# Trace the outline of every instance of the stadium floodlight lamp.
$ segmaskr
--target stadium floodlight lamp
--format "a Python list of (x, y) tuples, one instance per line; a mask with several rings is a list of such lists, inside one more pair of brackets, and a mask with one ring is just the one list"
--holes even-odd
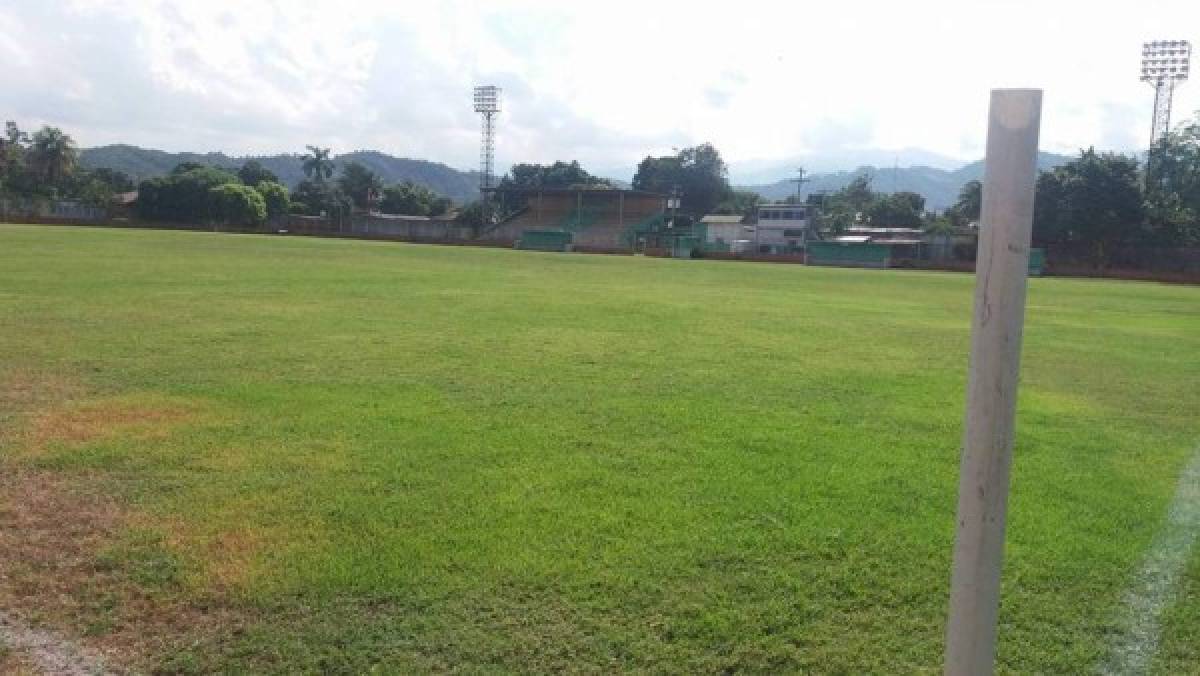
[(1157, 84), (1168, 81), (1179, 82), (1186, 80), (1190, 73), (1191, 43), (1185, 40), (1155, 41), (1144, 43), (1142, 53), (1142, 65), (1141, 80), (1153, 84)]
[(474, 108), (475, 112), (484, 113), (495, 113), (500, 111), (500, 87), (490, 86), (478, 86), (474, 88)]
[(1175, 88), (1188, 79), (1190, 72), (1191, 43), (1186, 40), (1157, 40), (1143, 43), (1140, 80), (1151, 85), (1155, 91), (1154, 105), (1151, 132), (1151, 146), (1169, 133), (1173, 93)]

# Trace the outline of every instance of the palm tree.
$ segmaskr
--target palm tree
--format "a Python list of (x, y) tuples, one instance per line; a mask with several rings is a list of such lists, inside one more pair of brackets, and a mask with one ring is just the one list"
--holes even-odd
[(56, 186), (75, 169), (78, 158), (78, 151), (74, 140), (58, 128), (46, 126), (32, 135), (30, 147), (30, 162), (35, 172), (47, 185)]
[(332, 177), (334, 169), (334, 163), (330, 158), (330, 149), (307, 145), (306, 147), (309, 153), (302, 156), (302, 167), (306, 176), (319, 182), (323, 181)]

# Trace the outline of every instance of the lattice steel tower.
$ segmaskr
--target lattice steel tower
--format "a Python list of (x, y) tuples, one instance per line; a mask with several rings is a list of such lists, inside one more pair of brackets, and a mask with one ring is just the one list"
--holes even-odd
[(500, 111), (500, 87), (490, 86), (478, 86), (474, 88), (474, 110), (482, 116), (482, 134), (480, 154), (480, 188), (486, 199), (486, 191), (493, 187), (494, 175), (494, 163), (495, 133), (494, 120)]
[(1151, 147), (1169, 132), (1173, 91), (1176, 86), (1187, 79), (1190, 66), (1191, 44), (1187, 40), (1149, 41), (1143, 44), (1141, 80), (1150, 84), (1155, 89), (1155, 95), (1151, 139)]

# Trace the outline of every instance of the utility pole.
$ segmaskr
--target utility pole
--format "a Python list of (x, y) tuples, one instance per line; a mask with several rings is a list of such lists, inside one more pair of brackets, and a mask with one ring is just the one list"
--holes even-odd
[(944, 672), (948, 676), (984, 676), (994, 671), (1000, 586), (1013, 439), (1034, 197), (1042, 91), (1030, 89), (999, 89), (991, 93), (973, 319), (964, 435), (962, 449), (953, 565)]
[(798, 177), (789, 181), (796, 183), (797, 187), (796, 192), (797, 204), (803, 204), (802, 195), (802, 185), (811, 181), (812, 180), (806, 177), (806, 170), (802, 167), (795, 169), (798, 173)]

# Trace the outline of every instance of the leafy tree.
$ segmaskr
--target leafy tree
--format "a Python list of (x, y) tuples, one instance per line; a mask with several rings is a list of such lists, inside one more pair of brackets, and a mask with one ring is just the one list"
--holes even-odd
[(0, 139), (0, 144), (23, 147), (29, 145), (29, 137), (27, 133), (21, 131), (16, 122), (10, 120), (6, 122), (4, 138)]
[(982, 183), (977, 180), (972, 180), (963, 185), (959, 192), (957, 201), (952, 209), (966, 221), (979, 221), (982, 203)]
[(5, 134), (0, 140), (0, 190), (19, 193), (26, 192), (25, 187), (35, 185), (37, 181), (25, 177), (26, 171), (25, 159), (29, 142), (28, 134), (21, 131), (15, 122), (9, 120), (6, 124)]
[(53, 127), (45, 126), (32, 135), (28, 150), (28, 161), (35, 174), (49, 187), (58, 187), (75, 170), (78, 159), (78, 150), (74, 140), (60, 129)]
[(170, 175), (178, 175), (195, 170), (205, 169), (210, 168), (210, 165), (192, 161), (187, 161), (185, 162), (181, 162), (171, 169)]
[(876, 227), (899, 227), (918, 228), (923, 225), (924, 198), (916, 193), (903, 191), (877, 197), (867, 208), (867, 214), (872, 225)]
[(357, 162), (347, 162), (342, 168), (338, 183), (341, 190), (352, 199), (355, 206), (362, 210), (368, 210), (383, 188), (382, 180), (372, 171), (365, 166)]
[(860, 216), (865, 217), (867, 212), (879, 197), (871, 188), (871, 180), (868, 175), (862, 174), (857, 176), (841, 189), (832, 193), (812, 195), (807, 198), (807, 203), (812, 209), (814, 216), (814, 224), (818, 231), (827, 230), (837, 235), (858, 223)]
[(861, 213), (866, 211), (878, 197), (871, 187), (871, 176), (864, 174), (860, 174), (844, 187), (832, 195), (832, 200), (840, 203), (850, 210)]
[(87, 172), (90, 179), (97, 181), (105, 185), (114, 193), (132, 192), (137, 187), (129, 175), (121, 171), (104, 167), (100, 167)]
[(210, 217), (217, 222), (224, 224), (241, 225), (258, 225), (264, 222), (267, 216), (267, 208), (264, 198), (255, 188), (237, 183), (228, 183), (209, 188), (210, 205)]
[(452, 206), (452, 202), (446, 198), (441, 197), (428, 188), (407, 181), (385, 188), (379, 208), (382, 213), (393, 214), (427, 216), (438, 215), (444, 213)]
[(290, 205), (288, 189), (283, 185), (275, 181), (264, 180), (256, 184), (254, 188), (264, 200), (267, 218), (274, 221), (288, 213)]
[(731, 191), (728, 197), (715, 207), (715, 213), (722, 214), (741, 215), (746, 218), (754, 215), (761, 200), (761, 196), (757, 193), (752, 191)]
[(140, 217), (151, 220), (172, 221), (191, 223), (202, 223), (215, 218), (212, 188), (223, 185), (239, 183), (237, 177), (230, 172), (207, 166), (200, 166), (195, 168), (179, 167), (169, 175), (144, 181), (139, 185), (136, 211)]
[(334, 163), (330, 158), (330, 149), (309, 145), (305, 147), (309, 152), (302, 156), (302, 169), (308, 178), (317, 182), (322, 182), (332, 177), (334, 170)]
[(484, 206), (482, 202), (477, 200), (464, 205), (456, 217), (456, 222), (460, 224), (469, 226), (477, 229), (482, 227), (485, 223)]
[(500, 181), (499, 188), (540, 188), (593, 187), (613, 187), (612, 181), (594, 176), (583, 169), (577, 161), (567, 162), (557, 161), (551, 165), (527, 164), (516, 164)]
[(442, 216), (447, 214), (454, 208), (454, 202), (449, 198), (441, 196), (437, 196), (430, 205), (429, 216)]
[(1146, 169), (1145, 191), (1147, 211), (1148, 238), (1155, 243), (1163, 245), (1200, 245), (1200, 115), (1195, 120), (1169, 134), (1152, 148)]
[(681, 205), (685, 212), (700, 216), (713, 212), (717, 205), (728, 199), (732, 192), (727, 177), (727, 168), (718, 151), (710, 144), (681, 149), (675, 156), (657, 157), (646, 157), (638, 166), (633, 182), (634, 189), (670, 194), (677, 187), (681, 192)]
[(310, 215), (319, 215), (322, 211), (326, 211), (326, 206), (330, 196), (330, 187), (326, 184), (312, 180), (306, 179), (297, 184), (292, 191), (289, 199), (290, 211)]
[(300, 182), (292, 193), (290, 199), (290, 210), (294, 213), (300, 213), (316, 216), (324, 215), (330, 218), (339, 219), (349, 215), (353, 207), (353, 200), (336, 185), (314, 180), (305, 180)]
[(1103, 265), (1114, 247), (1142, 240), (1145, 212), (1140, 184), (1138, 163), (1135, 158), (1109, 153), (1098, 153), (1092, 148), (1081, 152), (1080, 157), (1039, 177), (1037, 189), (1045, 193), (1035, 197), (1034, 239), (1043, 243), (1053, 242), (1085, 244), (1092, 249), (1093, 261)]
[(1040, 171), (1035, 184), (1034, 214), (1032, 228), (1032, 240), (1035, 245), (1043, 245), (1068, 242), (1072, 240), (1072, 230), (1065, 214), (1065, 206), (1066, 198), (1063, 171)]
[(257, 187), (264, 182), (270, 182), (279, 183), (278, 177), (256, 160), (248, 160), (238, 169), (237, 174), (241, 182), (245, 185), (253, 187)]

